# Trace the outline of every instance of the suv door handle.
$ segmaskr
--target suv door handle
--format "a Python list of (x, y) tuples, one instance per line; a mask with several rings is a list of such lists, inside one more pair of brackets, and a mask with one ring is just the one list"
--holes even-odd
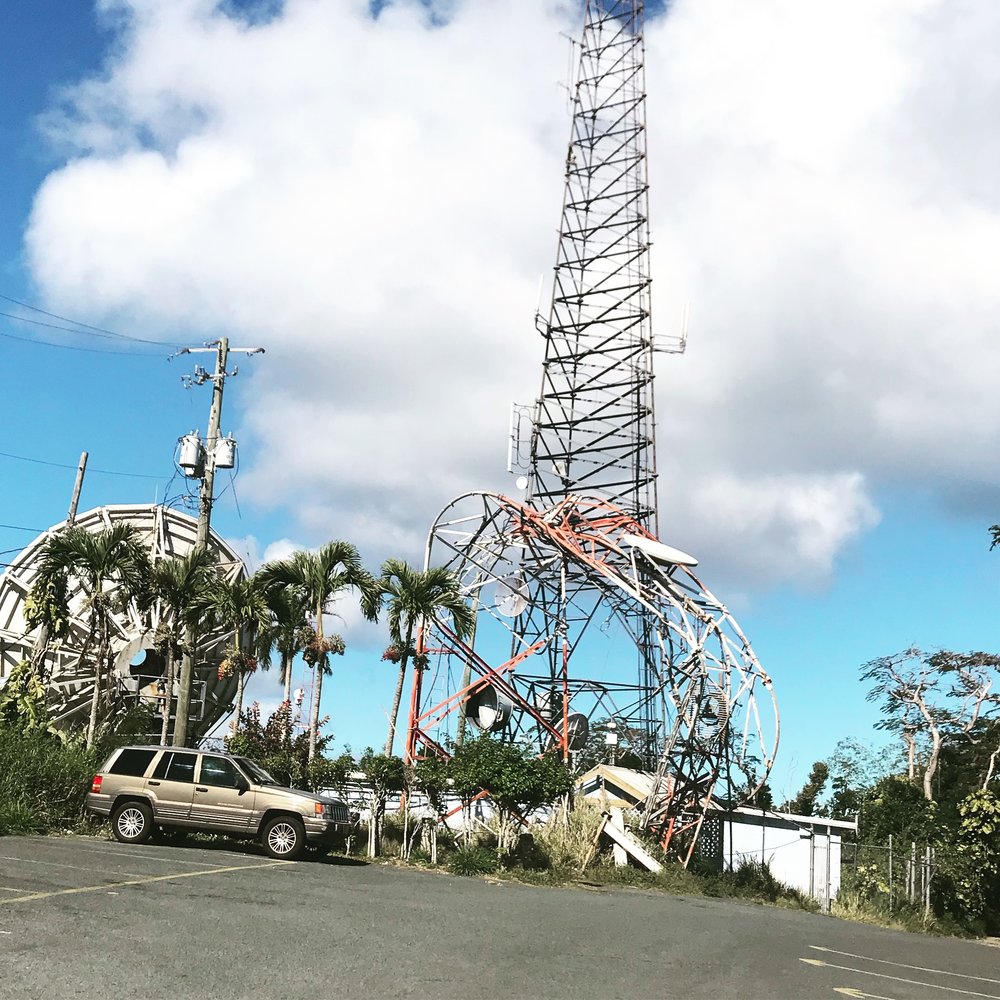
[(206, 792), (209, 790), (205, 787), (196, 787), (195, 791), (198, 792)]
[(152, 786), (158, 786), (160, 785), (160, 781), (156, 780), (149, 780), (147, 783)]

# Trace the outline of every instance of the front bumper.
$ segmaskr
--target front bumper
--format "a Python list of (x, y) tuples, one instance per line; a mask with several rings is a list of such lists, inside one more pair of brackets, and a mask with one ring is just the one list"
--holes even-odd
[(328, 844), (338, 842), (351, 832), (353, 826), (349, 823), (317, 818), (304, 819), (307, 841), (312, 844)]

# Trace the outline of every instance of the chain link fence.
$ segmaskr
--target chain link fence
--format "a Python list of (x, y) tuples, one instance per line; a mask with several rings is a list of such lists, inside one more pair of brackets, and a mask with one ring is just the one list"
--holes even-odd
[(925, 915), (929, 915), (934, 901), (935, 879), (939, 872), (938, 848), (932, 844), (897, 840), (890, 836), (886, 844), (848, 843), (842, 844), (842, 887), (844, 891), (853, 892), (865, 900), (882, 904), (891, 912), (904, 907), (923, 908)]

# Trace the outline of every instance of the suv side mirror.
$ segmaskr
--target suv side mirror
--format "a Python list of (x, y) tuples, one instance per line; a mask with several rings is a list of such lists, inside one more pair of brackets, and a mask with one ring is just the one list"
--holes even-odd
[(246, 778), (241, 774), (236, 775), (236, 788), (241, 794), (249, 790), (250, 785)]

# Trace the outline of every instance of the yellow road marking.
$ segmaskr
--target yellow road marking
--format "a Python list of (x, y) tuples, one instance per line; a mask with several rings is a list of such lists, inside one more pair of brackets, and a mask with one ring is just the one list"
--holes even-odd
[(284, 866), (295, 863), (288, 861), (275, 861), (270, 863), (224, 867), (204, 871), (184, 872), (173, 874), (154, 876), (96, 885), (43, 892), (7, 899), (0, 899), (0, 906), (8, 905), (65, 895), (107, 891), (122, 887), (146, 884), (155, 882), (241, 871)]
[(1000, 1000), (1000, 996), (993, 994), (986, 994), (919, 981), (911, 980), (900, 977), (849, 967), (845, 967), (817, 959), (800, 958), (801, 962), (811, 965), (836, 969), (842, 971), (849, 971), (856, 974), (881, 978), (898, 982), (969, 996), (987, 998), (991, 1000)]
[(927, 967), (923, 967), (869, 957), (858, 954), (844, 952), (820, 946), (810, 945), (811, 949), (831, 954), (854, 958), (869, 962), (880, 964), (886, 964), (891, 966), (919, 971), (924, 971), (942, 975), (964, 978), (977, 981), (1000, 985), (1000, 980), (984, 977), (958, 973)]

